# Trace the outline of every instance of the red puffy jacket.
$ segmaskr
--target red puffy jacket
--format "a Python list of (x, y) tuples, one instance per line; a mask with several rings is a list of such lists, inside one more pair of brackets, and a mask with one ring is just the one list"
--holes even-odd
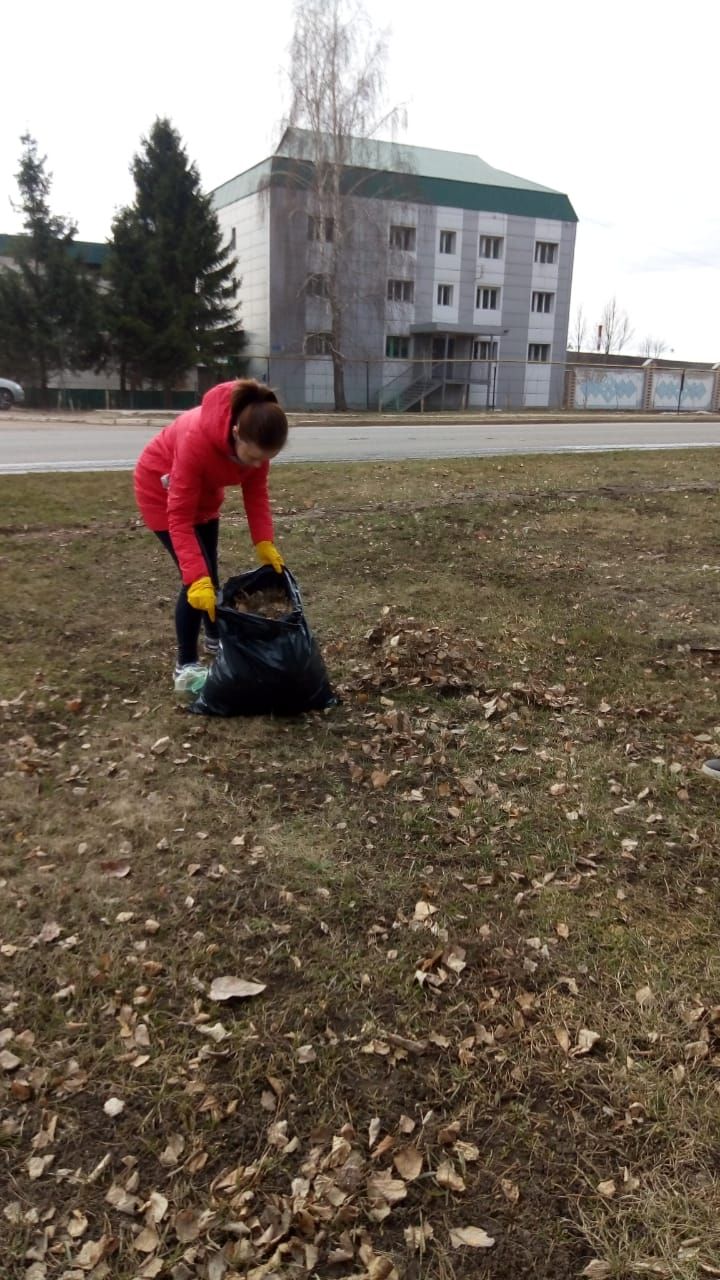
[(134, 487), (137, 504), (145, 524), (152, 530), (169, 531), (180, 565), (183, 582), (187, 585), (207, 574), (207, 566), (193, 527), (218, 517), (227, 485), (241, 485), (246, 513), (253, 543), (274, 538), (267, 486), (269, 465), (267, 461), (254, 468), (239, 464), (230, 447), (231, 381), (214, 387), (204, 396), (200, 406), (181, 414), (146, 445), (137, 462), (134, 474)]

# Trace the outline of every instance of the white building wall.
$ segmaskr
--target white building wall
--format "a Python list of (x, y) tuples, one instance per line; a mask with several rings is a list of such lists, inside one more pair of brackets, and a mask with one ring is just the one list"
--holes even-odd
[(526, 366), (525, 375), (524, 406), (529, 407), (547, 407), (549, 400), (551, 372), (551, 366), (548, 364), (528, 362)]
[[(433, 210), (435, 227), (435, 245), (433, 275), (433, 301), (432, 320), (441, 323), (457, 324), (459, 315), (461, 274), (461, 260), (463, 225), (463, 210), (436, 206)], [(455, 252), (451, 254), (440, 252), (441, 231), (455, 232)], [(448, 306), (438, 304), (438, 287), (441, 284), (451, 285), (452, 289), (452, 303)]]
[[(498, 213), (480, 212), (478, 216), (477, 241), (475, 248), (476, 266), (476, 274), (473, 302), (473, 325), (499, 325), (502, 311), (502, 290), (504, 285), (507, 242), (507, 215)], [(499, 305), (497, 311), (489, 311), (478, 308), (475, 304), (478, 288), (495, 287), (500, 289)], [(497, 259), (480, 257), (479, 252), (480, 241), (485, 235), (502, 239), (501, 256)]]
[[(555, 262), (536, 262), (533, 255), (533, 270), (532, 289), (543, 289), (549, 293), (557, 293), (557, 283), (560, 273), (560, 248), (562, 241), (562, 224), (547, 218), (536, 218), (536, 241), (545, 241), (552, 244), (557, 244), (557, 253)], [(528, 297), (528, 311), (532, 299)], [(530, 324), (534, 323), (535, 316), (533, 314)]]
[(249, 339), (244, 355), (266, 355), (270, 347), (270, 249), (269, 219), (267, 215), (267, 198), (261, 193), (254, 193), (216, 211), (224, 240), (230, 241), (235, 230), (235, 245), (234, 252), (237, 257), (240, 283), (238, 298), (242, 323)]

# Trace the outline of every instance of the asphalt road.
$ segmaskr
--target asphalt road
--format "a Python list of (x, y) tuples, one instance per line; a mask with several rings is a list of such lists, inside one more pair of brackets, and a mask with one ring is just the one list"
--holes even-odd
[[(417, 425), (392, 422), (381, 425), (300, 425), (292, 428), (290, 443), (281, 460), (311, 462), (422, 459), (496, 455), (645, 449), (704, 448), (720, 446), (720, 421), (711, 420), (690, 422), (668, 415), (653, 421), (596, 421), (577, 423), (544, 420), (539, 423), (455, 423), (429, 422)], [(158, 430), (158, 426), (43, 422), (29, 419), (0, 421), (0, 474), (60, 471), (130, 470), (146, 441)]]

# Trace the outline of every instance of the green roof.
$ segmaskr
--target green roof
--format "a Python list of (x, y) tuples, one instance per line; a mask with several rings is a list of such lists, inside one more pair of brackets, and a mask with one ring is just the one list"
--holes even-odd
[[(573, 207), (565, 194), (493, 167), (477, 156), (372, 139), (347, 138), (345, 142), (343, 188), (355, 195), (568, 221), (578, 221)], [(331, 158), (330, 140), (321, 138), (319, 148), (314, 133), (305, 129), (288, 128), (272, 156), (212, 192), (214, 207), (219, 208), (269, 185), (311, 186), (313, 163), (323, 152), (323, 142), (328, 141), (327, 154)]]
[[(108, 251), (107, 243), (74, 240), (71, 245), (71, 253), (89, 266), (101, 267), (104, 262)], [(14, 257), (17, 249), (27, 240), (27, 236), (20, 234), (6, 234), (0, 233), (0, 257)]]
[(234, 177), (215, 189), (211, 193), (214, 208), (219, 209), (259, 190), (266, 182), (270, 176), (272, 168), (272, 159), (266, 159), (250, 169)]
[[(476, 155), (446, 151), (372, 139), (347, 138), (347, 165), (354, 168), (394, 172), (442, 180), (535, 191), (549, 192), (553, 190), (523, 178), (494, 168)], [(312, 162), (317, 152), (314, 136), (309, 130), (288, 128), (274, 154)]]

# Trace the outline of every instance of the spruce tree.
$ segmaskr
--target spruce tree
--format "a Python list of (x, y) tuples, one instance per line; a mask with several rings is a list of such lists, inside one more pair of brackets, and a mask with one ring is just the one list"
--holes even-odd
[(17, 179), (20, 198), (17, 208), (21, 213), (24, 233), (13, 238), (11, 251), (12, 265), (0, 271), (0, 360), (7, 373), (37, 386), (45, 400), (50, 377), (58, 372), (100, 366), (104, 352), (104, 340), (101, 331), (101, 309), (96, 281), (91, 276), (75, 241), (76, 226), (71, 219), (52, 213), (49, 202), (53, 176), (46, 171), (47, 158), (38, 155), (37, 141), (28, 133), (20, 139), (23, 147)]
[(197, 364), (208, 365), (219, 372), (231, 366), (246, 341), (235, 308), (238, 285), (234, 275), (236, 263), (224, 241), (209, 197), (202, 193), (197, 167), (189, 162), (179, 134), (167, 119), (157, 119), (130, 167), (136, 188), (134, 204), (122, 209), (115, 218), (107, 268), (110, 287), (109, 326), (122, 377), (136, 385), (145, 380), (164, 389), (167, 397), (175, 384)]

